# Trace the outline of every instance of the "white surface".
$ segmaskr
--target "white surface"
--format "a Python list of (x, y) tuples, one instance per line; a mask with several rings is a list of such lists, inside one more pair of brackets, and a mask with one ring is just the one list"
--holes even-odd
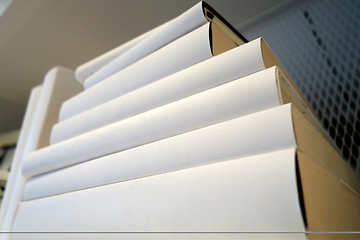
[[(173, 136), (205, 125), (203, 120), (199, 117), (190, 115), (185, 118), (174, 121), (176, 115), (171, 114), (172, 109), (164, 108), (148, 112), (150, 114), (143, 114), (142, 118), (119, 122), (89, 133), (34, 152), (28, 155), (23, 166), (23, 174), (28, 177), (93, 159), (102, 156), (132, 148), (148, 143)], [(228, 129), (233, 127), (232, 131), (238, 131), (240, 136), (230, 136), (238, 139), (233, 143), (240, 146), (236, 147), (254, 153), (263, 149), (275, 149), (291, 143), (293, 147), (295, 143), (293, 134), (290, 109), (290, 105), (284, 105), (284, 106), (264, 111), (235, 119), (224, 123), (208, 127), (216, 132), (222, 129), (221, 136), (225, 137), (227, 136), (222, 134), (229, 134)], [(236, 116), (233, 112), (223, 111), (229, 119), (231, 115)], [(276, 135), (272, 131), (285, 133), (274, 139), (272, 138)], [(185, 113), (192, 113), (191, 108), (186, 108)], [(177, 116), (182, 116), (179, 111)], [(160, 110), (160, 116), (156, 115)], [(165, 112), (169, 110), (170, 114)], [(268, 142), (268, 138), (272, 139)]]
[[(119, 132), (122, 137), (113, 140), (107, 139), (108, 145), (121, 148), (120, 150), (139, 145), (177, 134), (189, 131), (270, 108), (280, 105), (277, 89), (275, 67), (274, 67), (217, 87), (180, 100), (129, 119), (117, 124), (117, 130), (112, 129), (111, 132)], [(152, 161), (146, 161), (144, 157), (152, 154), (143, 153), (140, 148), (135, 148), (139, 153), (135, 156), (119, 157), (120, 153), (109, 157), (116, 160), (117, 164), (108, 164), (106, 170), (104, 163), (109, 161), (98, 159), (89, 162), (97, 162), (94, 164), (82, 164), (54, 172), (35, 179), (30, 179), (26, 186), (24, 199), (27, 200), (83, 188), (95, 185), (106, 184), (102, 181), (96, 184), (92, 182), (96, 179), (100, 181), (101, 177), (93, 178), (93, 176), (98, 175), (98, 169), (103, 169), (108, 179), (120, 181), (125, 179), (120, 173), (122, 168), (131, 173), (130, 167), (120, 167), (126, 164), (126, 158), (140, 166), (146, 166), (146, 162), (152, 165)], [(178, 152), (176, 145), (164, 146), (159, 149), (165, 149), (160, 153), (157, 146), (151, 153), (161, 155), (163, 160), (169, 158), (168, 154), (176, 154), (180, 156), (183, 151), (187, 153), (192, 152), (191, 147), (197, 144), (189, 137), (188, 149)], [(159, 168), (163, 171), (171, 170), (196, 164), (189, 159), (168, 165), (159, 160), (149, 172), (143, 171), (145, 175), (150, 175)], [(87, 142), (94, 141), (89, 138), (98, 139), (93, 135), (88, 135)], [(144, 164), (137, 163), (144, 158)], [(50, 155), (47, 160), (53, 161)], [(112, 169), (118, 169), (115, 174)], [(104, 134), (103, 130), (97, 134)], [(86, 166), (93, 166), (90, 170)], [(139, 171), (145, 167), (138, 167)], [(131, 178), (137, 178), (136, 174)]]
[(271, 151), (277, 149), (296, 146), (289, 105), (287, 105), (215, 125), (162, 140), (145, 145), (109, 155), (32, 178), (27, 182), (24, 192), (24, 199), (29, 200), (46, 196), (124, 181), (152, 175), (229, 159), (241, 156)]
[(6, 186), (5, 199), (1, 211), (1, 216), (0, 221), (2, 225), (1, 231), (9, 231), (11, 225), (13, 220), (17, 205), (21, 200), (23, 193), (23, 188), (26, 180), (21, 173), (21, 170), (24, 159), (29, 153), (37, 149), (41, 146), (48, 145), (50, 134), (50, 130), (57, 119), (60, 106), (63, 101), (82, 89), (80, 85), (75, 79), (73, 72), (60, 67), (55, 67), (46, 74), (41, 90), (37, 88), (33, 91), (31, 96), (27, 114), (22, 127), (24, 134), (20, 136), (21, 145), (18, 145), (19, 153), (15, 153), (15, 158), (13, 163), (8, 185)]
[(140, 60), (96, 85), (91, 88), (87, 89), (81, 93), (65, 102), (61, 109), (60, 116), (60, 121), (70, 117), (127, 93), (185, 68), (212, 57), (209, 35), (210, 22), (193, 31)]
[(92, 74), (100, 69), (108, 63), (110, 62), (131, 48), (144, 39), (156, 30), (158, 28), (155, 28), (123, 44), (87, 62), (83, 64), (76, 68), (75, 73), (76, 78), (82, 83), (84, 82), (85, 78), (89, 77)]
[(88, 88), (126, 67), (169, 43), (195, 29), (206, 23), (207, 21), (203, 13), (202, 3), (200, 2), (182, 14), (161, 27), (149, 36), (129, 50), (115, 59), (85, 80), (84, 84), (85, 88)]
[[(46, 117), (47, 111), (49, 107), (49, 103), (53, 93), (57, 71), (54, 67), (45, 75), (40, 94), (33, 117), (28, 135), (28, 140), (24, 148), (24, 153), (23, 157), (26, 157), (27, 154), (37, 149), (38, 147), (39, 141), (41, 137), (43, 128), (46, 123)], [(48, 129), (52, 127), (53, 126), (48, 126)]]
[(22, 239), (29, 240), (37, 240), (44, 239), (49, 240), (53, 239), (76, 240), (80, 239), (93, 240), (97, 240), (101, 239), (112, 240), (124, 239), (129, 240), (166, 240), (170, 239), (175, 240), (187, 240), (191, 239), (202, 240), (271, 240), (307, 240), (305, 233), (217, 233), (213, 234), (209, 233), (149, 233), (147, 234), (141, 233), (138, 234), (134, 233), (77, 233), (73, 234), (69, 233), (37, 233), (23, 234), (25, 233), (15, 234), (11, 234), (11, 239), (18, 240)]
[(185, 231), (214, 232), (219, 231), (228, 232), (232, 231), (259, 232), (305, 232), (298, 200), (295, 166), (295, 148), (289, 148), (284, 150), (226, 161), (177, 171), (76, 192), (21, 203), (14, 225), (13, 231), (105, 231)]
[(51, 136), (51, 144), (80, 134), (135, 115), (166, 104), (191, 95), (247, 75), (265, 69), (261, 52), (260, 38), (253, 41), (199, 63), (148, 85), (126, 94), (60, 122), (54, 126)]
[(63, 102), (77, 93), (81, 91), (82, 87), (75, 79), (74, 72), (70, 70), (60, 67), (55, 67), (49, 70), (44, 79), (43, 85), (43, 89), (39, 98), (39, 103), (34, 116), (33, 124), (30, 131), (29, 136), (31, 139), (24, 150), (27, 154), (37, 149), (49, 145), (50, 141), (50, 135), (52, 127), (57, 121), (60, 108)]
[[(21, 199), (23, 192), (23, 187), (25, 183), (25, 179), (21, 173), (22, 163), (23, 158), (25, 154), (25, 147), (31, 139), (30, 140), (29, 135), (33, 121), (41, 90), (41, 85), (32, 89), (25, 115), (18, 140), (15, 154), (12, 162), (11, 169), (6, 186), (6, 190), (1, 204), (0, 219), (0, 228), (1, 232), (7, 232), (11, 230), (11, 225), (15, 216), (17, 206)], [(1, 234), (0, 239), (8, 239), (9, 235), (5, 234)]]

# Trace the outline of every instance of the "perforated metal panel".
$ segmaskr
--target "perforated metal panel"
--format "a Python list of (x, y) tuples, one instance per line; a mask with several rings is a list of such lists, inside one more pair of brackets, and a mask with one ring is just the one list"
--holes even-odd
[(346, 0), (320, 0), (302, 2), (283, 8), (239, 30), (250, 40), (262, 36), (269, 45), (294, 81), (317, 113), (324, 127), (341, 153), (343, 157), (360, 176), (360, 157), (359, 153), (360, 147), (360, 1)]

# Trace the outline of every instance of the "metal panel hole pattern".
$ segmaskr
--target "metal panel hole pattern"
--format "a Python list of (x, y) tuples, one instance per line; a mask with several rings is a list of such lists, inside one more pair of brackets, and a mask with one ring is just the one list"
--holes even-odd
[(360, 178), (360, 55), (360, 1), (345, 0), (341, 1), (335, 0), (316, 0), (311, 1), (295, 1), (296, 4), (290, 4), (238, 29), (250, 40), (263, 37), (280, 61), (295, 83), (314, 109), (334, 144), (347, 162), (357, 173)]

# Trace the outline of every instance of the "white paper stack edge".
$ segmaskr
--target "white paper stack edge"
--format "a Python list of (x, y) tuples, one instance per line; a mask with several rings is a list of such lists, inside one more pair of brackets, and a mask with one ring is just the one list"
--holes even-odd
[[(77, 71), (76, 75), (80, 76), (79, 80), (84, 82), (84, 86), (86, 89), (103, 80), (142, 58), (182, 36), (206, 23), (207, 21), (204, 15), (202, 7), (202, 1), (179, 16), (144, 35), (127, 44), (119, 50), (105, 54), (106, 55), (88, 63), (83, 64)], [(88, 72), (93, 72), (84, 80), (82, 80), (82, 76), (88, 75)], [(111, 62), (107, 59), (112, 59)], [(112, 57), (118, 55), (114, 58)]]
[[(298, 191), (296, 165), (296, 145), (291, 104), (284, 105), (277, 80), (278, 68), (265, 64), (262, 40), (258, 39), (214, 57), (209, 46), (209, 25), (202, 10), (202, 2), (179, 17), (78, 68), (77, 75), (80, 81), (84, 81), (85, 90), (68, 100), (62, 105), (59, 120), (51, 134), (51, 145), (30, 153), (25, 158), (22, 167), (23, 175), (29, 178), (24, 191), (24, 201), (20, 204), (11, 230), (18, 232), (121, 232), (121, 234), (107, 235), (108, 239), (161, 239), (167, 237), (178, 239), (249, 239), (306, 239), (300, 195)], [(14, 235), (12, 239), (56, 239), (51, 235)], [(87, 239), (95, 239), (104, 235), (82, 235)], [(75, 234), (61, 236), (65, 239), (77, 239)]]
[[(223, 53), (159, 80), (153, 83), (123, 95), (105, 103), (97, 106), (67, 119), (62, 119), (60, 114), (60, 121), (53, 129), (51, 136), (51, 145), (70, 138), (106, 125), (135, 115), (172, 102), (191, 95), (217, 86), (258, 71), (265, 69), (261, 46), (261, 38)], [(66, 105), (70, 105), (71, 98), (63, 107), (61, 111), (66, 112)], [(84, 106), (91, 100), (85, 100), (82, 105)], [(89, 99), (94, 99), (93, 95), (88, 95)], [(75, 107), (73, 112), (79, 111)], [(99, 94), (97, 92), (95, 95), (99, 98)], [(101, 95), (107, 95), (106, 91)]]
[(31, 152), (49, 145), (50, 139), (50, 133), (53, 126), (58, 121), (58, 114), (61, 106), (64, 101), (81, 91), (82, 87), (75, 79), (74, 72), (62, 67), (53, 67), (46, 75), (43, 83), (41, 87), (36, 87), (32, 90), (29, 102), (18, 142), (9, 178), (6, 188), (4, 199), (2, 205), (0, 217), (1, 227), (1, 231), (9, 232), (15, 215), (17, 206), (20, 202), (23, 195), (23, 188), (26, 180), (21, 173), (21, 169), (23, 165), (24, 158)]

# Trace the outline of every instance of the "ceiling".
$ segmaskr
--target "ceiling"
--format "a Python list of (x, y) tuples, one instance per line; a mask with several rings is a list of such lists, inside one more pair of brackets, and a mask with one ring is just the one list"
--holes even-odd
[[(200, 1), (198, 0), (73, 0), (0, 0), (0, 117), (0, 133), (20, 128), (24, 112), (31, 88), (41, 83), (46, 72), (54, 66), (58, 65), (73, 69), (85, 62), (179, 15)], [(207, 2), (212, 6), (236, 28), (248, 21), (284, 3), (287, 0), (208, 0)]]

